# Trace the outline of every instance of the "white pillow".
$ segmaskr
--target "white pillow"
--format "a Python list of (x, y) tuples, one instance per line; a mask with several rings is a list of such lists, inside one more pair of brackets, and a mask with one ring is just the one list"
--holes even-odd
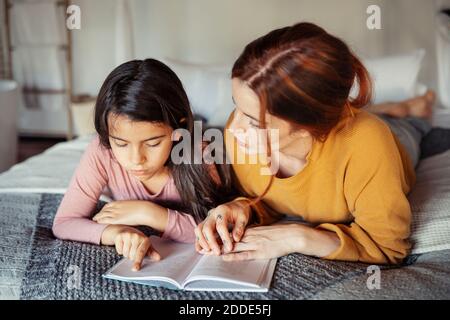
[(233, 108), (231, 88), (231, 66), (225, 65), (220, 66), (214, 65), (203, 65), (190, 63), (167, 58), (162, 61), (167, 64), (178, 76), (182, 82), (190, 101), (193, 112), (205, 118), (210, 126), (224, 126)]
[[(207, 120), (209, 125), (216, 126), (224, 126), (233, 108), (231, 97), (231, 65), (208, 65), (196, 64), (167, 58), (162, 61), (174, 70), (181, 80), (189, 98), (193, 111)], [(427, 87), (417, 82), (418, 76), (425, 53), (425, 49), (419, 49), (407, 54), (395, 55), (371, 59), (362, 59), (372, 77), (374, 84), (374, 98), (373, 103), (392, 102), (405, 100), (425, 93)], [(350, 95), (354, 96), (357, 88), (353, 88)]]
[(418, 76), (425, 53), (425, 49), (419, 49), (407, 54), (388, 56), (372, 59), (363, 59), (363, 63), (366, 67), (371, 75), (374, 83), (374, 96), (373, 103), (394, 102), (409, 99), (424, 91), (423, 86), (418, 92), (419, 85), (417, 81)]

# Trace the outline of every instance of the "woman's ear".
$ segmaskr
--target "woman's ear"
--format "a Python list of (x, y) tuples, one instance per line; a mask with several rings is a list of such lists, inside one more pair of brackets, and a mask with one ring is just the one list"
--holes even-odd
[(304, 129), (300, 129), (298, 134), (300, 134), (298, 135), (302, 138), (309, 138), (311, 136), (310, 132)]
[(310, 132), (304, 129), (296, 129), (291, 132), (291, 135), (296, 138), (300, 138), (304, 139), (305, 138), (309, 138), (311, 136)]
[(180, 130), (175, 130), (172, 134), (172, 141), (180, 141), (182, 137), (180, 132), (178, 131)]

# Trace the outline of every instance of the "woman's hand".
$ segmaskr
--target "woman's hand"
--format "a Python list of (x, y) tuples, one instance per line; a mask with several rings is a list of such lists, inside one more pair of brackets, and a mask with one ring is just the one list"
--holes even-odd
[[(221, 253), (221, 248), (217, 239), (218, 237), (223, 245), (224, 252), (230, 252), (233, 248), (233, 242), (240, 242), (250, 218), (251, 210), (247, 200), (236, 200), (218, 206), (210, 211), (207, 218), (197, 226), (195, 230), (196, 238), (195, 247), (198, 252), (208, 252), (212, 250), (213, 254), (220, 255)], [(231, 234), (229, 230), (229, 225), (233, 227)]]
[(267, 259), (280, 257), (292, 253), (300, 253), (313, 256), (322, 257), (326, 256), (338, 249), (340, 245), (340, 241), (337, 235), (331, 232), (320, 230), (306, 226), (302, 224), (275, 224), (275, 225), (251, 228), (247, 229), (241, 241), (235, 244), (234, 249), (229, 253), (223, 256), (224, 261), (231, 261), (255, 259)]
[(143, 225), (151, 227), (159, 231), (164, 231), (167, 223), (167, 209), (149, 201), (137, 200), (124, 200), (120, 201), (116, 201), (106, 204), (93, 218), (94, 221), (103, 224), (111, 224), (135, 226)]
[(132, 227), (116, 225), (109, 225), (104, 231), (102, 235), (102, 244), (110, 245), (114, 244), (118, 254), (133, 261), (133, 271), (138, 271), (141, 267), (142, 262), (145, 256), (149, 256), (152, 261), (159, 261), (161, 258), (160, 254), (153, 248), (150, 239), (140, 231)]

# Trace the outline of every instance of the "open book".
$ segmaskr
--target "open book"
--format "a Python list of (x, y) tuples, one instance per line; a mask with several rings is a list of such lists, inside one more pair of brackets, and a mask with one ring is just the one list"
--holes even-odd
[(211, 291), (235, 291), (268, 292), (276, 263), (276, 259), (237, 261), (230, 262), (224, 261), (221, 256), (201, 255), (196, 252), (193, 244), (178, 243), (152, 236), (151, 241), (163, 258), (155, 263), (146, 257), (139, 271), (132, 271), (132, 261), (125, 259), (121, 260), (102, 276), (106, 278), (154, 286), (160, 286), (172, 289), (180, 289), (196, 291), (200, 290)]

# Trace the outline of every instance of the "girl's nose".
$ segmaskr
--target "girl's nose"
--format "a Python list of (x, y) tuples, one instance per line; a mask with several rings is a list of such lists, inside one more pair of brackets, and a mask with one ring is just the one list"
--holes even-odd
[(145, 162), (146, 159), (144, 155), (139, 149), (132, 150), (131, 161), (134, 165), (139, 165)]

